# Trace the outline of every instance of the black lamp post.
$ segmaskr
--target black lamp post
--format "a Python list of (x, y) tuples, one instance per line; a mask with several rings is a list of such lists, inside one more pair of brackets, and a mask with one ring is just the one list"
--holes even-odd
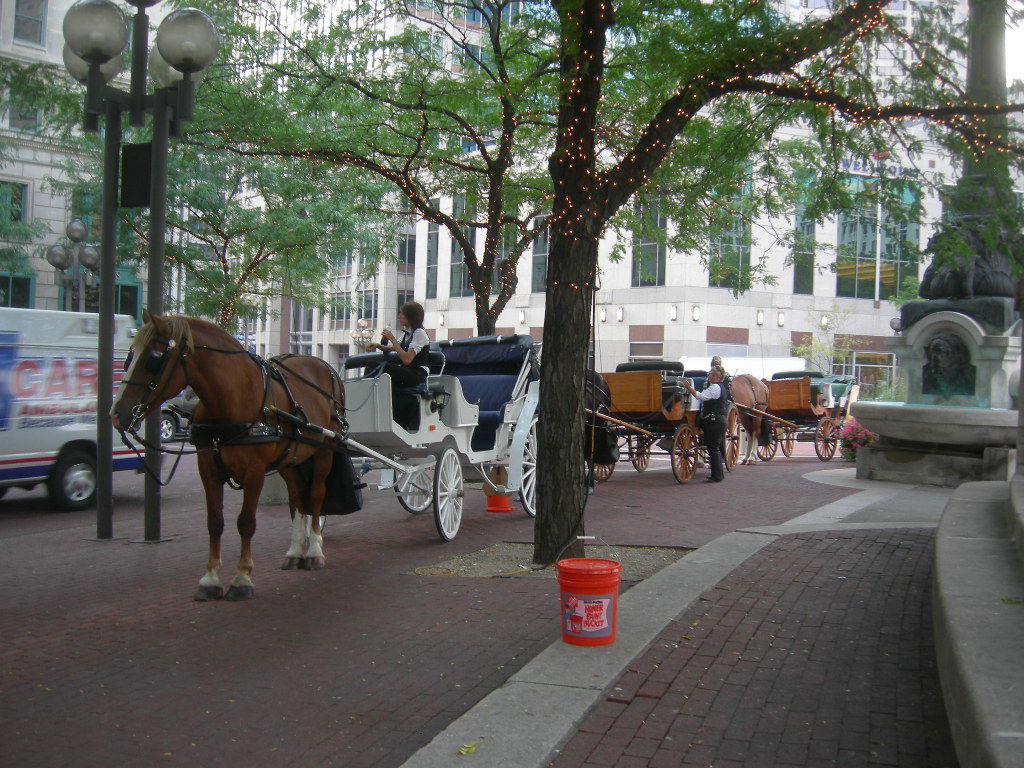
[[(73, 77), (86, 85), (84, 129), (97, 132), (101, 115), (105, 116), (100, 282), (99, 367), (97, 409), (97, 539), (112, 539), (112, 463), (113, 441), (110, 416), (113, 394), (113, 361), (116, 212), (119, 204), (122, 112), (128, 111), (131, 126), (143, 126), (147, 112), (152, 114), (152, 141), (125, 156), (126, 178), (149, 177), (148, 189), (124, 203), (133, 206), (150, 206), (147, 306), (155, 314), (162, 312), (168, 138), (178, 135), (181, 121), (191, 119), (195, 79), (214, 59), (219, 46), (219, 35), (209, 17), (195, 8), (180, 9), (169, 14), (158, 27), (154, 52), (148, 53), (149, 17), (144, 10), (161, 0), (128, 0), (136, 10), (133, 18), (130, 90), (124, 91), (106, 84), (121, 71), (120, 59), (129, 41), (129, 28), (122, 9), (109, 0), (80, 0), (67, 11), (63, 24), (65, 42), (64, 61)], [(145, 542), (161, 540), (159, 483), (147, 473), (145, 491)], [(145, 439), (150, 445), (159, 446), (159, 411), (145, 420)], [(147, 448), (146, 461), (152, 469), (159, 470), (160, 454), (155, 448)], [(150, 61), (158, 87), (150, 95), (146, 88), (147, 65)]]
[(63, 309), (67, 311), (75, 310), (85, 312), (85, 287), (94, 285), (94, 276), (100, 265), (100, 255), (98, 250), (90, 245), (83, 244), (87, 230), (81, 219), (74, 219), (66, 226), (65, 233), (70, 246), (59, 243), (50, 246), (46, 252), (46, 259), (57, 271), (57, 281), (65, 289)]

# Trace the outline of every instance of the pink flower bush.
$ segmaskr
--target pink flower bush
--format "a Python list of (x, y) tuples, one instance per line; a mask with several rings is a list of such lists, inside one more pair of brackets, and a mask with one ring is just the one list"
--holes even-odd
[(839, 431), (840, 447), (843, 459), (855, 462), (858, 449), (878, 441), (878, 435), (872, 432), (861, 425), (852, 417), (847, 417)]

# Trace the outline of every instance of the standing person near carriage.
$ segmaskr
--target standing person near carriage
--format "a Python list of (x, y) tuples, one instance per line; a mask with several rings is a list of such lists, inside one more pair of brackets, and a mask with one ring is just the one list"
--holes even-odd
[(702, 402), (697, 426), (702, 430), (710, 464), (711, 474), (706, 482), (722, 482), (724, 478), (724, 444), (729, 393), (724, 369), (720, 365), (712, 367), (708, 375), (706, 388), (699, 393), (686, 381), (684, 385), (690, 393)]
[(385, 353), (394, 352), (399, 362), (389, 361), (385, 364), (384, 373), (390, 374), (394, 387), (414, 387), (425, 382), (429, 373), (429, 337), (423, 328), (424, 310), (418, 302), (408, 302), (400, 308), (397, 320), (402, 332), (401, 340), (386, 328), (382, 334), (381, 343), (368, 345), (367, 350), (377, 349)]

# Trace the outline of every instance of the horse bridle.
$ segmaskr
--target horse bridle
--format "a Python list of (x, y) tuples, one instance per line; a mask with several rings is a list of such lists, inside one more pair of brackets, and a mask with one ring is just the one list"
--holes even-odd
[[(173, 366), (166, 377), (164, 373), (168, 360), (168, 353), (178, 345), (174, 339), (154, 335), (151, 343), (163, 343), (166, 348), (162, 351), (153, 349), (148, 344), (139, 362), (145, 372), (152, 374), (153, 378), (147, 382), (124, 379), (123, 382), (129, 385), (144, 387), (149, 390), (149, 395), (142, 398), (139, 403), (132, 408), (130, 422), (123, 430), (133, 434), (135, 427), (154, 403), (158, 404), (167, 398), (162, 397), (167, 383), (172, 377), (179, 364), (186, 370), (185, 377), (188, 385), (187, 367), (184, 351), (178, 355)], [(125, 359), (123, 368), (126, 373), (131, 368), (134, 357), (134, 349), (131, 349)]]

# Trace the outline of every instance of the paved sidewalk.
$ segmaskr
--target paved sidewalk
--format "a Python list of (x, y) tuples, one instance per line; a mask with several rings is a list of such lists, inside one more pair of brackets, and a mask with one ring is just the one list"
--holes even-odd
[(662, 631), (649, 650), (634, 661), (561, 751), (554, 768), (613, 766), (617, 768), (667, 768), (671, 766), (774, 766), (778, 768), (793, 766), (950, 766), (954, 761), (935, 665), (930, 616), (929, 581), (932, 554), (931, 531), (897, 529), (871, 532), (807, 533), (783, 537), (747, 561)]
[[(458, 746), (478, 740), (480, 749), (464, 759), (446, 745), (437, 764), (485, 766), (491, 757), (505, 768), (544, 764), (559, 744), (572, 737), (587, 711), (679, 614), (751, 556), (807, 528), (875, 525), (891, 536), (908, 504), (891, 487), (825, 484), (811, 480), (828, 464), (795, 458), (735, 471), (724, 485), (676, 484), (667, 470), (639, 474), (623, 467), (590, 498), (587, 531), (607, 543), (701, 548), (662, 573), (628, 589), (620, 602), (620, 639), (608, 652), (571, 648), (558, 641), (557, 586), (553, 580), (424, 577), (414, 570), (501, 541), (530, 541), (533, 523), (522, 514), (488, 515), (480, 493), (469, 491), (462, 531), (453, 543), (439, 544), (429, 516), (409, 516), (384, 492), (369, 493), (363, 512), (331, 521), (327, 530), (328, 569), (315, 573), (277, 571), (288, 537), (287, 511), (281, 507), (261, 510), (256, 539), (257, 599), (243, 604), (198, 604), (190, 600), (205, 559), (205, 532), (194, 468), (185, 464), (165, 496), (163, 531), (172, 540), (158, 545), (130, 544), (141, 535), (141, 481), (118, 477), (114, 542), (95, 543), (91, 513), (52, 514), (38, 495), (11, 492), (0, 504), (0, 767), (152, 765), (392, 768), (417, 761), (447, 734)], [(525, 734), (513, 716), (486, 719), (483, 740), (457, 735), (494, 697), (518, 686), (545, 693), (545, 703), (533, 713), (580, 707), (570, 721), (534, 716)], [(571, 686), (553, 686), (554, 672), (537, 665), (568, 650), (577, 651), (569, 675), (588, 680), (585, 702)], [(504, 736), (533, 743), (544, 755), (532, 764), (488, 751)], [(238, 538), (225, 532), (225, 572), (230, 574)], [(672, 569), (686, 564), (699, 577), (683, 577)], [(237, 506), (237, 494), (227, 494), (227, 509)], [(906, 540), (928, 539), (920, 529)]]
[(930, 623), (931, 542), (949, 490), (854, 480), (852, 469), (812, 472), (804, 477), (861, 490), (778, 525), (747, 528), (722, 536), (629, 590), (619, 601), (619, 634), (615, 645), (586, 650), (556, 642), (409, 760), (403, 768), (439, 768), (450, 765), (460, 743), (479, 745), (473, 763), (478, 768), (612, 766), (616, 768), (827, 766), (954, 766), (953, 748), (939, 690)]

